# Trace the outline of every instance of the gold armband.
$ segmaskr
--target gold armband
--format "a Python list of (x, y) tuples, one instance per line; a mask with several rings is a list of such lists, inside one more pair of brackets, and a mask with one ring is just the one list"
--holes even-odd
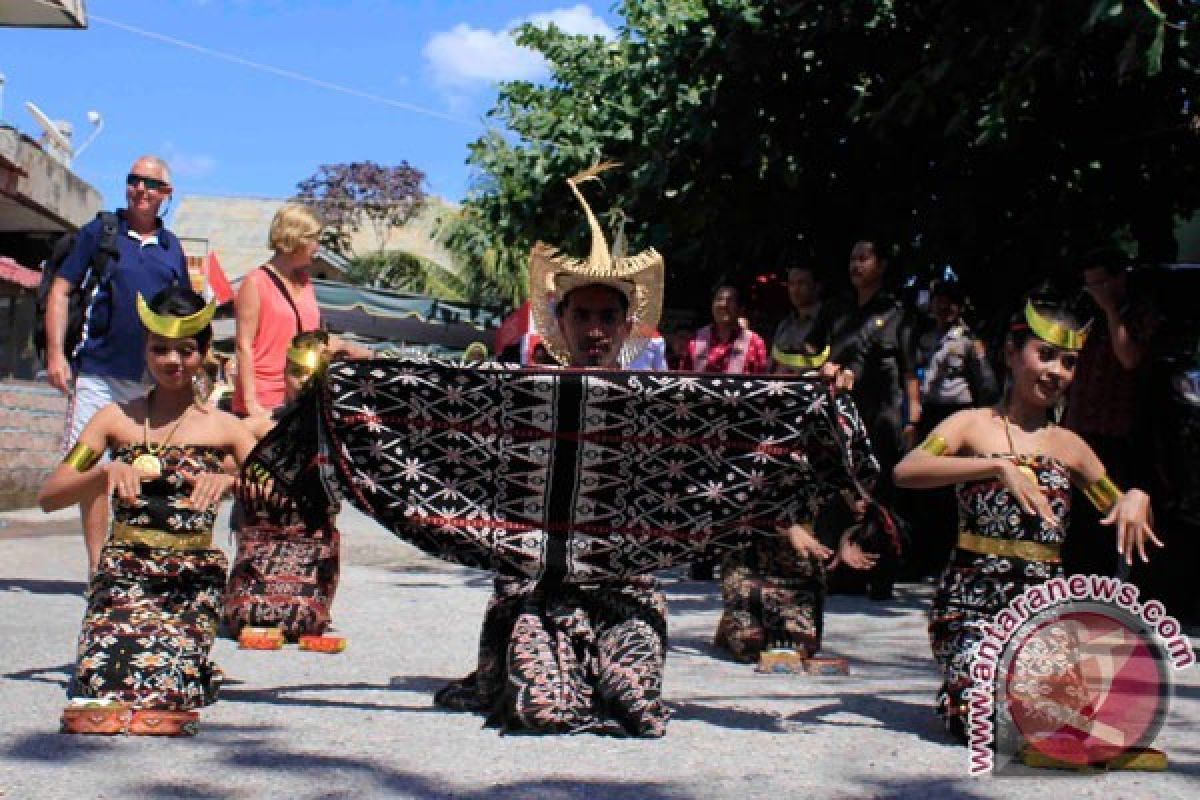
[(934, 456), (940, 456), (944, 454), (948, 448), (945, 438), (939, 434), (934, 433), (929, 435), (919, 446), (920, 449)]
[(1083, 493), (1100, 513), (1107, 513), (1120, 498), (1122, 493), (1107, 475), (1084, 488)]
[(79, 472), (85, 472), (92, 468), (100, 459), (100, 455), (87, 445), (81, 442), (77, 442), (64, 458), (62, 463), (70, 466)]

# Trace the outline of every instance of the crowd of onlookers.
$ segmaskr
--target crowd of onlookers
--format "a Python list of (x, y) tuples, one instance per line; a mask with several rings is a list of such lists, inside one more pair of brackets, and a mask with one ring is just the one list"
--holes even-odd
[[(849, 293), (824, 290), (821, 271), (809, 263), (796, 263), (785, 272), (790, 309), (767, 339), (752, 330), (737, 287), (718, 285), (712, 296), (711, 322), (698, 330), (682, 325), (666, 337), (668, 365), (673, 369), (736, 373), (775, 372), (775, 353), (818, 352), (843, 371), (837, 382), (850, 390), (865, 421), (883, 473), (875, 493), (907, 522), (910, 543), (902, 564), (883, 561), (867, 580), (872, 596), (888, 598), (894, 577), (933, 576), (945, 561), (957, 533), (953, 491), (922, 493), (919, 503), (890, 484), (891, 467), (940, 422), (959, 410), (997, 403), (1005, 389), (995, 346), (972, 321), (1014, 311), (974, 307), (957, 278), (936, 280), (916, 291), (896, 292), (886, 245), (866, 240), (853, 243), (848, 264)], [(1079, 256), (1073, 267), (1074, 284), (1056, 291), (1062, 301), (1074, 300), (1091, 321), (1066, 400), (1056, 411), (1059, 423), (1080, 434), (1097, 453), (1118, 485), (1151, 489), (1157, 499), (1158, 521), (1184, 570), (1200, 565), (1194, 538), (1200, 530), (1195, 476), (1200, 460), (1200, 429), (1200, 342), (1184, 352), (1165, 353), (1158, 335), (1166, 325), (1195, 334), (1197, 320), (1170, 319), (1148, 292), (1135, 289), (1133, 262), (1118, 248), (1099, 248)], [(1087, 502), (1075, 502), (1074, 534), (1068, 537), (1063, 559), (1069, 571), (1128, 576), (1098, 515)], [(1170, 602), (1183, 616), (1200, 620), (1200, 608), (1184, 582), (1160, 566), (1131, 578)]]

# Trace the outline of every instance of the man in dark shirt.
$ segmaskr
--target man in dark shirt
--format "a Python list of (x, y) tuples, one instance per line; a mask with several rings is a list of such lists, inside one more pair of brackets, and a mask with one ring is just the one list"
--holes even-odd
[[(880, 463), (880, 477), (874, 491), (881, 503), (891, 504), (894, 495), (890, 473), (906, 447), (912, 445), (920, 410), (919, 390), (913, 362), (912, 324), (900, 301), (884, 287), (888, 262), (884, 248), (874, 241), (860, 239), (853, 247), (849, 264), (849, 278), (855, 293), (855, 302), (832, 319), (831, 360), (854, 374), (852, 395), (868, 431), (872, 447)], [(895, 569), (894, 561), (881, 554), (879, 567), (867, 577), (872, 599), (886, 599), (891, 596)]]
[[(1110, 476), (1122, 487), (1146, 488), (1150, 458), (1145, 433), (1137, 428), (1140, 387), (1147, 385), (1147, 357), (1158, 316), (1149, 304), (1131, 295), (1127, 286), (1128, 258), (1119, 250), (1106, 248), (1090, 251), (1080, 261), (1080, 274), (1084, 289), (1098, 308), (1079, 359), (1069, 392), (1063, 425), (1084, 438), (1104, 463)], [(1112, 548), (1096, 546), (1106, 538), (1098, 516), (1087, 502), (1072, 505), (1078, 512), (1063, 552), (1064, 567), (1068, 572), (1113, 575), (1123, 562)]]
[[(49, 383), (70, 396), (63, 443), (64, 453), (71, 448), (93, 414), (109, 403), (129, 401), (144, 394), (145, 334), (136, 310), (136, 298), (139, 293), (148, 299), (170, 285), (189, 286), (189, 280), (182, 248), (175, 236), (165, 229), (157, 213), (172, 191), (167, 165), (155, 156), (143, 156), (133, 163), (126, 182), (126, 208), (118, 212), (117, 256), (109, 259), (103, 279), (87, 302), (82, 340), (70, 354), (64, 347), (70, 289), (82, 283), (101, 243), (103, 223), (97, 218), (80, 229), (73, 249), (60, 268), (50, 290), (46, 316), (47, 367)], [(108, 506), (106, 497), (96, 496), (80, 503), (90, 572), (95, 568), (107, 529)]]

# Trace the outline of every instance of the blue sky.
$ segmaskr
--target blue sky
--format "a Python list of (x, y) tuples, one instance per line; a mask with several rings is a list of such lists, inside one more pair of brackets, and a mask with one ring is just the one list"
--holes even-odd
[[(570, 31), (611, 35), (618, 22), (606, 0), (439, 0), (87, 0), (90, 27), (83, 31), (0, 28), (0, 70), (6, 77), (1, 119), (30, 134), (40, 130), (23, 105), (31, 99), (52, 117), (72, 123), (78, 147), (92, 130), (86, 112), (99, 111), (105, 128), (76, 160), (72, 168), (103, 193), (108, 206), (122, 201), (124, 176), (133, 158), (144, 151), (163, 155), (172, 166), (178, 193), (285, 197), (321, 163), (373, 160), (387, 165), (405, 160), (427, 173), (431, 192), (453, 200), (461, 200), (468, 186), (467, 144), (484, 131), (483, 115), (493, 104), (496, 80), (543, 77), (546, 71), (536, 55), (515, 47), (507, 33), (516, 22), (553, 20)], [(201, 52), (192, 45), (373, 96), (368, 98), (325, 88)]]

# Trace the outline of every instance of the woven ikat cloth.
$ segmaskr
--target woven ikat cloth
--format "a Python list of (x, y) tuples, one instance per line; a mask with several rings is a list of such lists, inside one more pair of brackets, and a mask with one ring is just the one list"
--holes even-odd
[(853, 487), (852, 473), (869, 486), (879, 470), (853, 402), (816, 381), (785, 377), (519, 368), (509, 365), (462, 365), (434, 360), (334, 361), (317, 390), (286, 415), (250, 458), (254, 469), (265, 469), (300, 506), (332, 505), (341, 496), (422, 551), (453, 562), (547, 582), (590, 583), (624, 579), (746, 545), (756, 535), (773, 535), (779, 526), (809, 520), (841, 490)]

